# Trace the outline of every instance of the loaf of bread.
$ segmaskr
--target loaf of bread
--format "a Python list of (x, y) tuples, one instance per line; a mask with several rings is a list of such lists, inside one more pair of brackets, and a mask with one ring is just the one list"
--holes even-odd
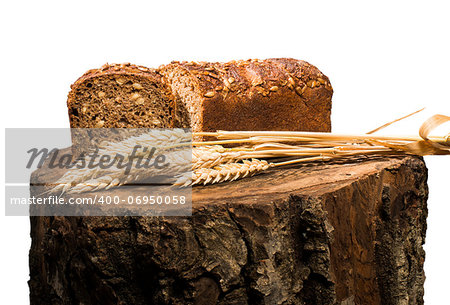
[(293, 59), (275, 59), (236, 61), (225, 63), (189, 62), (173, 62), (156, 70), (128, 64), (114, 65), (106, 65), (99, 69), (89, 71), (74, 83), (68, 98), (70, 125), (75, 128), (124, 127), (130, 128), (147, 127), (191, 127), (194, 132), (222, 130), (280, 130), (303, 131), (330, 131), (331, 100), (333, 91), (329, 79), (315, 67), (306, 62)]
[(160, 67), (160, 71), (177, 100), (178, 117), (182, 125), (189, 121), (194, 132), (201, 131), (232, 130), (270, 130), (305, 131), (331, 131), (331, 125), (330, 121), (332, 88), (328, 79), (315, 67), (305, 62), (292, 59), (268, 59), (262, 60), (235, 61), (227, 63), (216, 63), (174, 62), (168, 65)]
[(174, 98), (157, 70), (129, 64), (116, 64), (110, 65), (106, 64), (99, 69), (89, 70), (74, 83), (68, 96), (67, 104), (69, 113), (70, 125), (73, 128), (137, 128), (146, 127), (150, 128), (167, 127), (173, 127)]

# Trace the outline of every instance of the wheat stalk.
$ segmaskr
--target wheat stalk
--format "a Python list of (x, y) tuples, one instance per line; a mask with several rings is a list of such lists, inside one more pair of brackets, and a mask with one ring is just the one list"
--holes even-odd
[[(220, 175), (217, 179), (221, 178), (225, 170), (235, 170), (241, 165), (241, 175), (246, 176), (256, 171), (261, 170), (261, 166), (257, 167), (259, 161), (261, 165), (268, 162), (264, 161), (254, 160), (241, 163), (235, 163), (241, 159), (242, 152), (228, 150), (221, 146), (206, 146), (192, 149), (192, 168), (185, 167), (190, 156), (185, 155), (182, 159), (170, 157), (174, 154), (168, 154), (167, 162), (174, 166), (169, 170), (172, 172), (186, 171), (187, 174), (182, 175), (183, 183), (180, 183), (180, 177), (175, 185), (191, 185), (192, 179), (197, 180), (198, 173), (204, 173), (206, 169), (212, 169), (216, 172), (219, 165), (231, 164), (221, 169)], [(115, 168), (104, 171), (96, 169), (89, 171), (82, 171), (74, 170), (70, 171), (56, 182), (57, 185), (50, 191), (53, 193), (77, 193), (107, 189), (154, 176), (161, 173), (157, 171), (150, 171), (147, 169), (135, 169), (136, 161), (134, 161), (130, 174), (124, 176), (124, 169)], [(244, 170), (249, 170), (248, 174), (243, 173)], [(64, 180), (68, 177), (73, 180)], [(166, 168), (164, 173), (169, 173)], [(190, 172), (194, 170), (194, 175)], [(240, 177), (236, 177), (234, 180)]]
[[(450, 154), (450, 133), (443, 137), (434, 137), (428, 136), (432, 130), (443, 123), (450, 121), (450, 117), (441, 115), (435, 115), (425, 122), (419, 130), (419, 136), (382, 136), (370, 134), (350, 135), (310, 132), (247, 131), (226, 131), (194, 133), (194, 136), (205, 135), (217, 137), (218, 141), (200, 142), (193, 142), (192, 156), (185, 156), (180, 159), (169, 157), (169, 163), (173, 164), (174, 168), (185, 166), (177, 169), (186, 172), (177, 178), (176, 185), (183, 186), (218, 183), (227, 181), (231, 181), (253, 175), (274, 166), (282, 166), (295, 163), (325, 160), (347, 156), (360, 155), (413, 154), (417, 155), (438, 154)], [(63, 177), (56, 182), (57, 186), (53, 188), (51, 192), (68, 192), (72, 193), (105, 189), (144, 179), (158, 174), (158, 171), (150, 171), (146, 169), (138, 169), (133, 166), (131, 172), (127, 175), (120, 169), (99, 170), (100, 168), (75, 170), (68, 171)], [(136, 145), (146, 146), (157, 143), (170, 151), (174, 147), (186, 145), (187, 135), (183, 133), (174, 133), (168, 137), (163, 138), (160, 142), (152, 136), (146, 134), (115, 143), (111, 143), (103, 147), (104, 151), (108, 153), (119, 153), (129, 156)], [(271, 163), (261, 159), (271, 158), (298, 157), (298, 159)], [(225, 148), (221, 145), (230, 143), (243, 143), (252, 145), (244, 147)], [(398, 119), (372, 131), (377, 131), (399, 120)], [(192, 164), (186, 166), (186, 159), (192, 157)], [(159, 136), (164, 137), (166, 130)], [(167, 142), (172, 143), (164, 146)]]
[[(216, 137), (218, 141), (198, 142), (194, 142), (193, 145), (223, 145), (233, 143), (250, 144), (254, 146), (263, 144), (278, 145), (278, 141), (284, 143), (295, 142), (297, 148), (306, 145), (314, 145), (315, 148), (327, 148), (340, 147), (340, 149), (344, 149), (350, 146), (366, 149), (374, 143), (379, 144), (379, 151), (392, 151), (401, 152), (418, 155), (450, 154), (450, 138), (448, 134), (445, 136), (429, 136), (432, 130), (442, 124), (450, 121), (450, 117), (442, 115), (434, 115), (422, 124), (419, 130), (419, 136), (385, 136), (370, 134), (339, 134), (316, 132), (267, 131), (229, 131), (203, 132), (195, 133), (196, 136), (209, 136)], [(386, 124), (375, 130), (383, 128)]]
[(100, 176), (77, 183), (74, 185), (70, 183), (68, 188), (66, 183), (62, 188), (58, 185), (52, 189), (52, 193), (62, 192), (63, 193), (78, 193), (102, 190), (106, 190), (112, 187), (120, 186), (129, 183), (143, 180), (160, 175), (169, 175), (175, 172), (186, 172), (191, 170), (191, 156), (189, 150), (170, 152), (165, 154), (166, 162), (171, 166), (168, 168), (161, 168), (151, 167), (151, 169), (145, 168), (137, 168), (136, 165), (137, 161), (134, 161), (129, 174), (125, 174), (125, 169), (116, 167), (104, 172)]
[[(56, 186), (49, 192), (62, 194), (69, 191), (77, 193), (90, 190), (94, 190), (107, 189), (113, 186), (119, 186), (132, 181), (137, 181), (138, 178), (147, 178), (151, 175), (155, 175), (156, 173), (143, 170), (137, 170), (135, 167), (137, 160), (135, 160), (132, 166), (132, 174), (123, 176), (124, 170), (116, 167), (108, 170), (103, 170), (98, 167), (90, 168), (83, 168), (75, 170), (70, 170), (55, 182)], [(241, 152), (228, 151), (223, 146), (205, 146), (192, 149), (192, 168), (187, 169), (189, 174), (191, 169), (194, 170), (201, 168), (211, 168), (220, 164), (235, 162), (240, 159)], [(114, 154), (119, 153), (128, 155), (132, 153), (133, 141), (127, 140), (128, 145), (120, 146), (120, 142), (114, 143), (115, 151), (112, 144), (107, 150), (105, 148), (104, 153), (108, 150), (108, 154)], [(169, 158), (168, 163), (179, 164), (178, 160), (170, 160)], [(139, 145), (146, 145), (145, 141), (141, 141)], [(187, 160), (186, 156), (183, 160)]]
[[(123, 161), (127, 162), (136, 146), (147, 147), (153, 147), (161, 151), (165, 149), (170, 149), (184, 143), (190, 144), (191, 138), (191, 134), (186, 132), (182, 129), (166, 129), (162, 130), (154, 129), (151, 132), (142, 134), (138, 136), (134, 136), (118, 142), (108, 142), (100, 144), (97, 154), (100, 156), (107, 155), (120, 155), (124, 157)], [(49, 192), (64, 193), (75, 185), (90, 182), (98, 181), (100, 185), (107, 183), (100, 180), (109, 181), (107, 174), (117, 175), (118, 169), (112, 173), (106, 172), (97, 166), (92, 168), (85, 166), (81, 166), (82, 163), (89, 164), (92, 159), (92, 155), (88, 155), (82, 160), (78, 160), (73, 167), (79, 167), (75, 170), (70, 170), (55, 182), (56, 186)], [(149, 152), (142, 150), (137, 150), (135, 154), (136, 158), (141, 157)], [(114, 178), (112, 181), (117, 182)]]
[(200, 168), (196, 170), (191, 174), (187, 173), (178, 179), (175, 184), (183, 187), (197, 185), (201, 184), (205, 185), (237, 180), (238, 179), (252, 176), (265, 170), (274, 165), (264, 160), (251, 159), (251, 161), (247, 160), (241, 160), (243, 162), (222, 164), (218, 165), (213, 168)]

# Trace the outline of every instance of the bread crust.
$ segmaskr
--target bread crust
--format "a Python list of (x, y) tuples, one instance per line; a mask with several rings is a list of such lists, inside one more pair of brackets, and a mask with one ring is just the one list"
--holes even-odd
[(155, 81), (161, 81), (161, 77), (155, 68), (153, 69), (138, 65), (134, 65), (129, 63), (115, 64), (110, 64), (106, 63), (101, 67), (97, 69), (92, 69), (87, 71), (72, 84), (71, 87), (72, 90), (86, 80), (101, 76), (112, 74), (121, 75), (134, 75), (139, 76), (150, 77), (155, 79)]
[(197, 85), (200, 106), (195, 108), (200, 110), (198, 126), (193, 126), (194, 131), (237, 130), (292, 130), (315, 131), (331, 131), (331, 99), (333, 92), (329, 79), (315, 67), (306, 62), (289, 58), (260, 60), (256, 59), (233, 61), (227, 63), (191, 62), (173, 62), (168, 65), (160, 67), (161, 73), (167, 76), (171, 71), (180, 70), (189, 74), (191, 78)]

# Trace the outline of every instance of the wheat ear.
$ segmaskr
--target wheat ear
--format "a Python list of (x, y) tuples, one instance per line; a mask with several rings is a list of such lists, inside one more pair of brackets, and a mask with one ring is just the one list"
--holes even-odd
[(211, 146), (204, 146), (196, 147), (192, 149), (192, 171), (201, 168), (212, 168), (220, 164), (233, 163), (237, 162), (243, 158), (243, 151), (233, 151), (230, 149), (225, 148), (219, 145), (215, 145)]
[(147, 168), (136, 168), (136, 163), (135, 161), (129, 174), (125, 174), (125, 169), (120, 169), (116, 167), (103, 173), (101, 176), (84, 181), (63, 189), (62, 191), (58, 185), (50, 191), (53, 193), (63, 191), (67, 193), (78, 193), (101, 190), (106, 190), (112, 187), (120, 186), (132, 182), (143, 180), (160, 175), (167, 175), (179, 172), (186, 172), (191, 170), (191, 152), (187, 150), (182, 151), (177, 151), (165, 153), (166, 161), (170, 166), (169, 168), (163, 168), (159, 169), (155, 167)]
[[(124, 157), (124, 161), (128, 161), (131, 154), (136, 146), (147, 147), (154, 147), (160, 151), (177, 145), (183, 143), (189, 143), (191, 140), (191, 134), (181, 129), (168, 129), (166, 130), (153, 130), (150, 132), (138, 136), (130, 137), (124, 140), (117, 142), (108, 142), (105, 144), (99, 146), (99, 150), (97, 154), (100, 156), (105, 155), (121, 155)], [(50, 191), (63, 193), (73, 186), (88, 181), (100, 180), (102, 179), (106, 181), (109, 179), (104, 176), (108, 173), (104, 171), (97, 166), (93, 168), (85, 166), (75, 170), (70, 170), (54, 183), (58, 185)], [(81, 160), (75, 163), (75, 167), (77, 166), (81, 167), (82, 163), (89, 164), (92, 158), (89, 154), (83, 161)], [(148, 151), (139, 150), (135, 153), (135, 157), (139, 157), (149, 153)]]
[(253, 159), (251, 160), (242, 160), (242, 162), (234, 163), (221, 164), (212, 168), (200, 168), (191, 173), (187, 173), (180, 177), (174, 185), (185, 186), (204, 184), (202, 185), (219, 183), (229, 181), (233, 181), (242, 178), (249, 177), (266, 170), (273, 165), (264, 160)]

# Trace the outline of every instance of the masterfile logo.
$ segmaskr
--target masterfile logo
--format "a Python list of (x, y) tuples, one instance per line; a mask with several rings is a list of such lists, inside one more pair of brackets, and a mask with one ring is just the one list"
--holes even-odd
[(191, 176), (192, 163), (191, 136), (190, 130), (178, 129), (6, 129), (6, 148), (6, 183), (5, 192), (6, 200), (5, 211), (6, 215), (118, 216), (124, 215), (149, 216), (180, 216), (191, 215), (191, 187), (181, 186), (178, 180)]

